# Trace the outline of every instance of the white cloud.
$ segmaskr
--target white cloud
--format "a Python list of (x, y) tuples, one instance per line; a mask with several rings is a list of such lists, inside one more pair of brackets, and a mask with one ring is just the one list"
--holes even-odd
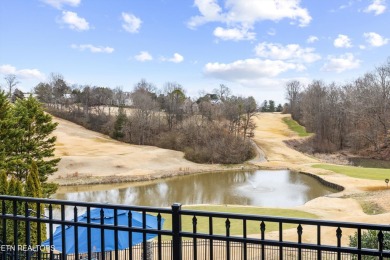
[(388, 44), (389, 40), (390, 39), (385, 38), (382, 36), (374, 32), (370, 32), (368, 33), (364, 33), (363, 35), (366, 39), (366, 40), (370, 45), (374, 47), (379, 47)]
[(218, 21), (222, 20), (222, 14), (221, 16), (222, 8), (218, 5), (217, 0), (195, 0), (194, 5), (198, 8), (200, 13), (201, 13), (201, 16), (198, 16), (192, 17), (188, 23), (189, 28), (194, 28), (205, 23), (214, 21)]
[(141, 51), (138, 55), (134, 56), (135, 59), (142, 62), (149, 61), (153, 60), (153, 58), (151, 54), (150, 54), (146, 51)]
[(365, 45), (359, 45), (359, 49), (363, 50), (367, 48), (366, 47)]
[(115, 49), (111, 47), (95, 46), (91, 44), (83, 44), (79, 45), (73, 44), (72, 43), (71, 48), (80, 50), (81, 51), (88, 50), (93, 53), (112, 53), (114, 50)]
[(127, 32), (132, 33), (138, 33), (142, 22), (141, 19), (130, 13), (128, 13), (122, 12), (122, 19), (124, 23), (122, 24), (122, 28), (124, 28)]
[(350, 38), (347, 35), (339, 34), (337, 38), (334, 41), (334, 46), (338, 48), (350, 48), (352, 47), (352, 43)]
[(37, 69), (25, 69), (17, 70), (14, 66), (7, 64), (0, 66), (0, 74), (6, 75), (7, 74), (13, 74), (22, 79), (32, 79), (43, 80), (45, 79), (45, 75)]
[(249, 31), (245, 29), (241, 29), (235, 28), (225, 29), (221, 27), (218, 27), (214, 30), (213, 35), (223, 40), (231, 40), (235, 41), (246, 40), (254, 40), (256, 35), (254, 32), (247, 32)]
[(263, 43), (258, 44), (255, 48), (256, 55), (260, 57), (279, 60), (302, 61), (306, 63), (311, 63), (321, 59), (320, 55), (314, 52), (316, 50), (313, 48), (303, 48), (299, 46), (301, 45), (295, 44), (289, 44), (284, 46), (280, 44), (263, 42)]
[(320, 40), (319, 39), (319, 38), (315, 36), (312, 35), (307, 38), (307, 43), (313, 43)]
[(70, 29), (80, 31), (90, 30), (89, 24), (86, 20), (86, 19), (79, 17), (77, 13), (69, 11), (63, 11), (62, 14), (61, 22), (68, 25)]
[(363, 11), (368, 13), (373, 12), (376, 14), (374, 15), (379, 15), (385, 12), (386, 9), (385, 0), (373, 0), (371, 4)]
[(251, 80), (270, 77), (274, 77), (285, 71), (292, 70), (300, 71), (305, 70), (305, 66), (298, 64), (290, 63), (282, 61), (263, 60), (256, 58), (252, 59), (238, 60), (231, 63), (207, 63), (204, 68), (204, 73), (208, 76), (225, 80), (234, 81)]
[(192, 17), (188, 23), (189, 28), (194, 28), (208, 22), (222, 22), (228, 24), (232, 24), (236, 23), (240, 24), (244, 27), (250, 28), (257, 22), (265, 20), (278, 21), (286, 18), (294, 21), (298, 21), (299, 26), (307, 26), (310, 22), (312, 18), (311, 17), (306, 9), (300, 6), (300, 0), (287, 0), (283, 1), (275, 0), (264, 0), (260, 1), (256, 0), (225, 0), (225, 12), (218, 4), (218, 0), (195, 0), (194, 4), (198, 9), (201, 15)]
[(168, 61), (176, 63), (181, 63), (184, 59), (184, 57), (178, 53), (174, 53), (173, 57), (169, 59), (168, 60)]
[(346, 54), (338, 56), (338, 57), (332, 55), (328, 56), (327, 61), (322, 68), (323, 71), (326, 71), (340, 73), (347, 70), (351, 70), (360, 67), (361, 61), (361, 60), (356, 59), (352, 53), (346, 53)]
[(71, 6), (76, 7), (80, 4), (81, 0), (41, 0), (41, 1), (58, 9), (61, 9), (63, 5), (67, 5)]

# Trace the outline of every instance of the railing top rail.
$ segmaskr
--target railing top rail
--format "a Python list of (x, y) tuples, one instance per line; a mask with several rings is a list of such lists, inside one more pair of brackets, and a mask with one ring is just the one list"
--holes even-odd
[(380, 224), (374, 224), (351, 222), (333, 221), (313, 219), (298, 218), (282, 217), (262, 215), (241, 214), (233, 213), (215, 212), (192, 210), (180, 210), (180, 214), (183, 215), (202, 217), (224, 218), (235, 219), (242, 219), (258, 221), (271, 222), (279, 222), (287, 224), (294, 224), (309, 225), (318, 226), (316, 225), (332, 227), (349, 228), (375, 229), (386, 231), (390, 231), (390, 225)]
[(85, 207), (96, 208), (119, 209), (125, 210), (140, 211), (160, 213), (164, 213), (171, 214), (171, 208), (154, 207), (140, 206), (129, 206), (121, 204), (101, 203), (83, 202), (63, 200), (38, 198), (24, 197), (16, 196), (0, 195), (0, 200), (5, 200), (12, 201), (14, 200), (26, 202), (30, 202), (48, 204), (59, 205), (70, 206)]
[[(185, 210), (181, 209), (177, 212), (181, 215), (218, 218), (241, 219), (257, 221), (272, 222), (288, 224), (296, 224), (318, 226), (336, 227), (345, 228), (380, 230), (385, 231), (390, 231), (390, 224), (374, 224), (350, 222), (335, 221), (311, 219), (298, 218), (282, 217), (262, 215), (241, 214), (233, 213), (215, 212), (192, 210)], [(172, 214), (172, 208), (151, 207), (141, 206), (130, 206), (119, 204), (111, 204), (73, 201), (50, 199), (35, 198), (15, 196), (0, 195), (0, 200), (31, 202), (38, 203), (58, 205), (83, 207), (98, 208), (120, 209), (127, 210)]]

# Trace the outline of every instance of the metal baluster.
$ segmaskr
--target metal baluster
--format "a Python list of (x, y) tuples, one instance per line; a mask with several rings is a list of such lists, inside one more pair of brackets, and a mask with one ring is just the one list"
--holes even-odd
[(31, 253), (29, 249), (31, 245), (31, 236), (30, 231), (31, 227), (29, 218), (30, 214), (30, 212), (28, 202), (25, 202), (25, 231), (27, 232), (25, 232), (27, 251), (25, 252), (26, 254), (26, 259), (29, 260), (31, 259)]
[(106, 255), (105, 248), (105, 232), (104, 221), (105, 223), (104, 217), (105, 217), (104, 213), (104, 209), (102, 207), (100, 210), (100, 223), (101, 227), (100, 231), (101, 233), (101, 256), (102, 260), (105, 260)]
[[(161, 235), (159, 232), (158, 237), (158, 259), (161, 260), (162, 260), (162, 250), (161, 243), (162, 243), (161, 239)], [(161, 222), (162, 218), (160, 213), (158, 213), (157, 218), (157, 223), (158, 227), (157, 227), (159, 231), (163, 228), (162, 227)]]
[(91, 232), (91, 228), (89, 224), (91, 223), (91, 215), (90, 208), (88, 205), (87, 210), (87, 224), (88, 222), (87, 229), (87, 243), (88, 243), (87, 247), (87, 251), (88, 259), (92, 259), (92, 251)]
[[(194, 257), (193, 259), (197, 260), (197, 239), (195, 236), (193, 239), (193, 247)], [(193, 228), (193, 233), (196, 234), (197, 232), (197, 219), (195, 215), (194, 215), (192, 220)]]
[(142, 233), (143, 237), (143, 260), (148, 259), (148, 255), (147, 238), (146, 227), (146, 212), (144, 211), (142, 211), (142, 227), (144, 232)]
[[(342, 231), (340, 227), (338, 227), (336, 231), (337, 243), (337, 247), (339, 248), (341, 247), (341, 243)], [(337, 259), (340, 260), (341, 260), (341, 252), (339, 251), (337, 251)]]
[[(301, 244), (302, 242), (302, 237), (303, 229), (300, 223), (297, 228), (298, 240), (298, 244)], [(301, 260), (302, 258), (302, 250), (299, 246), (298, 248), (298, 260)]]
[(50, 252), (50, 260), (54, 260), (53, 247), (53, 231), (53, 227), (52, 218), (53, 220), (52, 204), (49, 204), (48, 211), (49, 209), (49, 236)]
[(65, 220), (65, 206), (63, 205), (61, 205), (61, 225), (62, 233), (61, 231), (62, 238), (61, 236), (62, 242), (62, 256), (64, 260), (66, 260), (66, 227), (64, 223), (63, 223)]
[[(265, 234), (266, 226), (263, 220), (260, 225), (261, 236), (261, 240), (264, 241), (265, 237)], [(261, 259), (264, 260), (265, 260), (265, 246), (262, 242), (261, 247)]]
[(114, 228), (115, 226), (114, 233), (115, 249), (115, 259), (119, 259), (119, 250), (118, 246), (119, 242), (118, 235), (118, 228), (117, 230), (118, 222), (118, 211), (116, 208), (113, 210), (114, 214)]
[[(41, 206), (40, 202), (38, 202), (36, 203), (37, 207), (36, 217), (37, 219), (37, 245), (41, 245), (42, 241), (42, 236), (41, 227), (42, 223), (40, 222), (41, 218)], [(41, 260), (42, 256), (41, 248), (42, 247), (38, 246), (38, 252), (37, 250), (38, 256), (38, 260)]]
[(73, 213), (73, 218), (75, 223), (74, 224), (74, 230), (75, 252), (75, 256), (78, 260), (79, 251), (79, 247), (78, 230), (78, 224), (77, 226), (78, 220), (78, 211), (77, 206), (74, 206)]
[[(321, 226), (319, 225), (317, 225), (317, 245), (320, 246), (321, 244)], [(320, 260), (322, 259), (322, 252), (319, 248), (317, 251), (317, 259)]]
[[(13, 226), (14, 242), (15, 248), (14, 255), (15, 259), (19, 259), (18, 252), (18, 223), (16, 219), (16, 218), (13, 221)], [(13, 215), (15, 218), (17, 215), (17, 201), (15, 200), (12, 201), (13, 207)]]
[[(213, 219), (210, 215), (209, 220), (209, 235), (212, 236), (213, 234)], [(210, 238), (210, 248), (209, 252), (210, 256), (210, 260), (214, 259), (213, 258), (213, 240), (214, 239)]]
[[(229, 238), (230, 234), (230, 221), (228, 217), (226, 221), (225, 220), (226, 233), (226, 237)], [(230, 242), (228, 239), (226, 242), (226, 259), (229, 260), (230, 258)]]
[[(10, 220), (6, 220), (4, 217), (6, 214), (6, 204), (5, 200), (2, 200), (2, 228), (3, 232), (2, 236), (2, 240), (4, 244), (7, 244), (7, 235), (6, 237), (7, 231), (7, 221), (9, 221)], [(2, 258), (5, 259), (6, 259), (6, 250), (2, 251)]]
[[(245, 219), (243, 219), (243, 238), (246, 239), (247, 237), (247, 220)], [(246, 240), (244, 240), (243, 247), (243, 256), (244, 260), (248, 259), (247, 258), (247, 245)]]
[[(357, 247), (360, 251), (362, 247), (362, 235), (361, 228), (358, 228), (357, 233)], [(361, 260), (361, 252), (359, 252), (358, 255), (358, 260)]]
[[(133, 255), (132, 240), (132, 236), (133, 232), (131, 230), (128, 234), (129, 242), (129, 259), (131, 260), (133, 259)], [(128, 227), (132, 227), (132, 213), (129, 209), (128, 216)]]
[[(281, 222), (279, 222), (279, 242), (283, 242), (283, 223)], [(282, 260), (283, 258), (283, 246), (279, 246), (279, 259)]]
[(172, 249), (172, 255), (174, 260), (178, 260), (182, 259), (182, 248), (181, 229), (181, 217), (180, 213), (181, 209), (181, 204), (177, 203), (176, 203), (172, 205), (172, 230), (173, 236), (172, 240), (173, 244)]
[(384, 235), (382, 231), (380, 230), (378, 234), (378, 246), (380, 254), (379, 259), (379, 260), (383, 260), (383, 254), (382, 256), (383, 251)]

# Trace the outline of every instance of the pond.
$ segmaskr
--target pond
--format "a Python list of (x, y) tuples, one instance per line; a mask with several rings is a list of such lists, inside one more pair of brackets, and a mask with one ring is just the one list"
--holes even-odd
[(60, 187), (55, 196), (56, 199), (62, 199), (75, 201), (94, 202), (165, 207), (169, 206), (175, 202), (179, 202), (184, 205), (203, 204), (233, 204), (257, 206), (272, 207), (291, 207), (301, 205), (312, 199), (335, 192), (335, 190), (324, 186), (317, 180), (309, 176), (285, 170), (259, 170), (252, 172), (217, 172), (175, 177), (146, 182), (138, 182), (122, 184), (64, 187)]

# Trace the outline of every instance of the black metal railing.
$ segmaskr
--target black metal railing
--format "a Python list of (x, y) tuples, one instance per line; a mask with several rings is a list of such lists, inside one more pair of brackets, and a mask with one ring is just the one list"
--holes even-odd
[[(385, 241), (384, 234), (390, 231), (390, 226), (386, 225), (303, 219), (198, 211), (182, 209), (180, 204), (173, 204), (171, 208), (147, 207), (41, 199), (11, 196), (0, 196), (0, 260), (17, 259), (56, 259), (110, 259), (175, 259), (312, 259), (390, 259), (390, 251), (384, 249)], [(362, 237), (366, 230), (373, 230), (377, 233), (376, 244), (373, 248), (365, 248)], [(151, 227), (147, 226), (150, 215), (155, 216), (158, 225)], [(356, 235), (356, 247), (349, 247), (349, 235)], [(108, 214), (105, 208), (113, 211), (113, 223), (107, 223)], [(141, 224), (137, 226), (133, 217), (136, 212), (140, 213)], [(122, 210), (128, 212), (125, 223), (119, 221)], [(97, 221), (92, 214), (95, 209), (99, 209), (100, 217)], [(138, 245), (131, 244), (137, 235), (141, 238)], [(85, 212), (86, 221), (78, 221), (80, 214)], [(79, 236), (83, 229), (86, 229), (85, 237)], [(113, 241), (114, 247), (107, 246), (109, 240)], [(74, 244), (73, 251), (67, 251), (71, 244)], [(129, 239), (123, 244), (123, 234)], [(61, 245), (54, 246), (58, 239)], [(57, 230), (62, 231), (56, 236)], [(47, 243), (42, 246), (47, 237)], [(70, 228), (74, 228), (71, 234)], [(149, 239), (153, 235), (153, 240)]]

